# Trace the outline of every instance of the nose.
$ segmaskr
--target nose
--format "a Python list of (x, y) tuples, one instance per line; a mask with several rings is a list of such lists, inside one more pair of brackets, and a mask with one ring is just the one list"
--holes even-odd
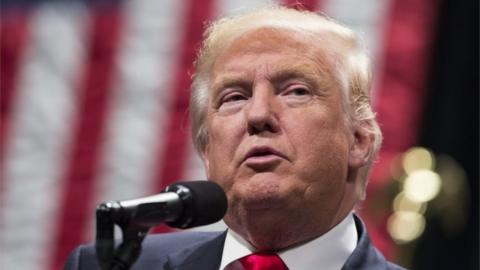
[(247, 122), (247, 130), (249, 135), (254, 135), (264, 133), (277, 133), (279, 130), (278, 112), (274, 90), (267, 86), (260, 86), (253, 90), (253, 94), (251, 98), (250, 103), (245, 110)]

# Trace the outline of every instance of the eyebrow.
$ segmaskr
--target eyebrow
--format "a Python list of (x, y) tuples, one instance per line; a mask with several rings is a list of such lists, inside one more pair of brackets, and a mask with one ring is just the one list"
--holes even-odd
[[(325, 71), (306, 63), (298, 63), (296, 64), (288, 64), (279, 67), (268, 76), (268, 78), (276, 88), (290, 80), (295, 79), (299, 79), (304, 81), (320, 92), (324, 92), (328, 87), (325, 81), (325, 77), (330, 77), (329, 73)], [(212, 93), (213, 97), (217, 96), (221, 91), (222, 89), (235, 86), (247, 89), (252, 87), (253, 81), (248, 79), (248, 75), (244, 72), (234, 72), (223, 74), (216, 78), (211, 85)]]
[(270, 76), (270, 80), (276, 87), (277, 88), (283, 84), (291, 80), (298, 79), (304, 81), (310, 85), (315, 88), (319, 88), (318, 77), (314, 72), (307, 70), (300, 70), (296, 69), (292, 68), (294, 69), (282, 70), (278, 72), (277, 72)]
[(235, 86), (239, 86), (243, 88), (248, 88), (252, 86), (252, 82), (249, 80), (244, 78), (248, 77), (242, 72), (240, 73), (234, 72), (231, 73), (223, 74), (214, 81), (213, 82), (211, 86), (212, 92), (212, 96), (214, 97), (218, 95), (221, 91), (222, 89)]
[(299, 79), (304, 81), (314, 88), (318, 94), (325, 94), (330, 87), (333, 80), (335, 80), (330, 71), (321, 66), (317, 65), (312, 65), (310, 61), (302, 62), (304, 61), (291, 64), (287, 64), (283, 66), (277, 67), (278, 70), (273, 72), (269, 79), (273, 82), (275, 86), (278, 86), (293, 79)]

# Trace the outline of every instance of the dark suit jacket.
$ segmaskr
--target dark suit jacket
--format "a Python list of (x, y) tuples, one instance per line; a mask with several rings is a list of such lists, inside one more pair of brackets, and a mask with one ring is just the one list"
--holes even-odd
[[(205, 270), (218, 270), (220, 265), (226, 232), (182, 232), (166, 234), (151, 235), (146, 238), (143, 244), (143, 250), (137, 262), (133, 265), (132, 270)], [(404, 269), (387, 261), (376, 248), (372, 245), (363, 223), (359, 218), (355, 216), (355, 222), (359, 236), (359, 240), (355, 249), (341, 270), (357, 270)], [(70, 256), (65, 266), (64, 270), (90, 270), (99, 269), (96, 259), (94, 245), (79, 246)]]

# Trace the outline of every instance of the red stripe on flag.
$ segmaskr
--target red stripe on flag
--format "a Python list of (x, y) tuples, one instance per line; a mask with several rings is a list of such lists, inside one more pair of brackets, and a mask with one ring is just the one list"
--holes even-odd
[(86, 61), (78, 90), (78, 109), (72, 125), (73, 131), (71, 142), (70, 154), (63, 180), (64, 184), (63, 199), (60, 204), (59, 228), (55, 237), (52, 264), (54, 269), (60, 269), (70, 251), (84, 240), (82, 238), (93, 207), (89, 207), (93, 200), (94, 193), (93, 189), (102, 152), (102, 145), (104, 140), (107, 117), (110, 110), (114, 66), (114, 60), (119, 42), (122, 20), (119, 7), (92, 9), (92, 18), (90, 42), (86, 57)]
[(387, 182), (391, 180), (390, 171), (392, 159), (417, 143), (426, 93), (426, 84), (428, 77), (428, 66), (431, 57), (431, 47), (435, 31), (434, 27), (436, 21), (438, 6), (438, 0), (427, 0), (423, 1), (411, 0), (394, 0), (391, 4), (391, 8), (384, 34), (384, 44), (382, 56), (383, 66), (382, 72), (376, 76), (380, 77), (376, 108), (378, 115), (378, 119), (384, 135), (384, 142), (379, 157), (379, 161), (374, 167), (368, 189), (369, 196), (365, 202), (367, 211), (362, 213), (374, 243), (387, 257), (392, 258), (393, 248), (386, 229), (386, 222), (389, 213), (385, 216), (369, 216), (368, 209), (375, 208), (367, 205), (377, 203), (382, 193), (377, 191)]
[[(159, 142), (164, 144), (164, 151), (159, 153), (157, 170), (154, 174), (154, 191), (160, 191), (166, 186), (180, 180), (184, 171), (184, 167), (188, 156), (187, 147), (190, 136), (188, 128), (188, 108), (190, 92), (191, 76), (193, 69), (193, 63), (201, 43), (205, 24), (212, 16), (215, 1), (211, 0), (201, 1), (189, 0), (185, 5), (185, 12), (184, 17), (186, 21), (184, 25), (183, 37), (180, 49), (179, 63), (174, 78), (174, 94), (173, 102), (169, 110), (168, 121), (167, 128), (158, 132), (166, 132), (166, 138), (164, 142)], [(159, 227), (154, 231), (159, 232), (169, 230), (164, 227)]]
[(5, 166), (5, 153), (9, 135), (12, 124), (12, 117), (14, 112), (13, 107), (17, 94), (17, 79), (20, 61), (24, 52), (25, 45), (29, 34), (29, 12), (22, 9), (13, 9), (11, 10), (5, 10), (1, 12), (0, 21), (0, 193), (4, 192)]
[(283, 0), (283, 5), (288, 7), (293, 8), (300, 10), (305, 10), (314, 11), (321, 10), (322, 5), (323, 7), (323, 1), (325, 0)]
[(393, 0), (388, 24), (386, 28), (383, 57), (383, 72), (378, 75), (380, 79), (378, 95), (378, 103), (376, 107), (378, 114), (378, 119), (384, 135), (384, 141), (381, 153), (382, 157), (374, 173), (374, 180), (385, 180), (389, 173), (389, 164), (393, 156), (404, 151), (417, 143), (422, 116), (428, 76), (428, 66), (430, 62), (438, 8), (439, 4), (437, 0), (418, 1), (414, 0)]

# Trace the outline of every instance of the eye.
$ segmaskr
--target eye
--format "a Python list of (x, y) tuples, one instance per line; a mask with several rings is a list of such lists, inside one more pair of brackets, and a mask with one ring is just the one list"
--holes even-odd
[(307, 89), (299, 87), (295, 87), (297, 88), (294, 88), (288, 91), (287, 94), (289, 94), (299, 96), (308, 95), (309, 93), (309, 91)]
[(217, 109), (221, 112), (232, 112), (242, 107), (244, 103), (249, 99), (248, 95), (242, 90), (229, 89), (224, 94), (219, 97), (217, 105)]
[(227, 103), (234, 102), (248, 99), (242, 94), (238, 93), (231, 93), (226, 95), (221, 99), (221, 103)]
[(312, 99), (313, 95), (311, 88), (304, 84), (300, 83), (296, 83), (291, 85), (285, 88), (285, 89), (281, 94), (281, 95), (287, 103), (292, 105), (297, 104), (302, 104)]
[(310, 90), (306, 87), (301, 85), (295, 85), (286, 89), (283, 95), (290, 96), (303, 96), (308, 95), (310, 94)]

